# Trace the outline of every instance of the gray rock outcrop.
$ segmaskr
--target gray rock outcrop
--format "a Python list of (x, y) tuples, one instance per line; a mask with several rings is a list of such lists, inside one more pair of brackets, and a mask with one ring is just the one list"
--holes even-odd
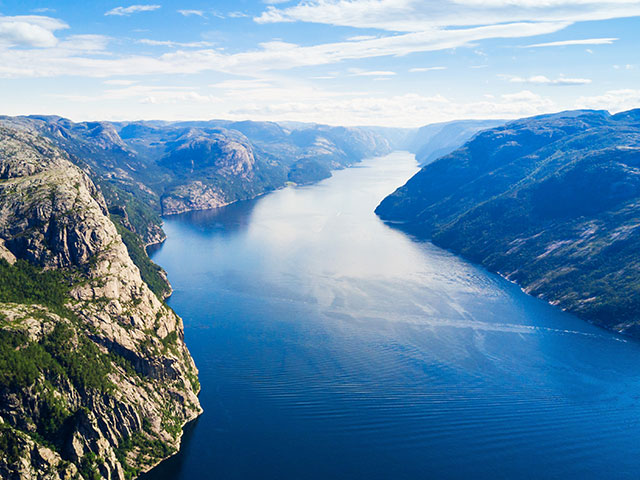
[[(178, 449), (183, 425), (200, 415), (198, 372), (183, 340), (183, 321), (148, 289), (110, 218), (102, 194), (83, 171), (71, 163), (65, 153), (48, 141), (29, 132), (0, 128), (0, 258), (6, 260), (6, 268), (27, 269), (28, 264), (50, 274), (57, 271), (68, 286), (63, 305), (32, 302), (0, 302), (0, 332), (3, 336), (3, 355), (13, 358), (32, 368), (27, 376), (3, 376), (0, 385), (0, 448), (5, 450), (0, 463), (0, 478), (87, 478), (96, 477), (123, 480), (148, 470)], [(26, 359), (19, 355), (28, 350), (41, 355)]]

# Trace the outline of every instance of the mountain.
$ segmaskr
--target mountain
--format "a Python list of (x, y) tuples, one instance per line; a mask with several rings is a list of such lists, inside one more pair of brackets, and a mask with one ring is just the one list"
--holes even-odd
[(13, 129), (24, 130), (47, 138), (68, 154), (71, 161), (84, 170), (101, 189), (110, 210), (126, 215), (128, 224), (134, 233), (140, 236), (146, 244), (159, 242), (164, 239), (164, 233), (161, 228), (160, 214), (161, 210), (159, 196), (147, 184), (163, 181), (160, 173), (151, 167), (135, 152), (120, 137), (115, 125), (107, 122), (95, 122), (75, 123), (67, 119), (55, 116), (32, 116), (10, 117), (0, 117), (0, 125)]
[(311, 124), (280, 125), (272, 122), (236, 122), (221, 120), (182, 122), (89, 122), (75, 123), (60, 116), (0, 117), (0, 125), (26, 130), (48, 138), (69, 154), (72, 161), (85, 170), (101, 188), (111, 212), (126, 217), (126, 225), (147, 244), (160, 242), (164, 239), (159, 216), (222, 206), (233, 202), (252, 198), (290, 183), (303, 184), (314, 182), (330, 176), (332, 170), (346, 167), (367, 157), (389, 153), (392, 146), (382, 133), (369, 128), (350, 128)]
[(405, 140), (407, 150), (415, 154), (419, 165), (423, 166), (451, 152), (460, 147), (480, 131), (502, 125), (507, 122), (503, 120), (459, 120), (449, 122), (430, 124), (422, 127)]
[[(153, 293), (145, 283), (110, 215), (103, 195), (84, 171), (72, 163), (69, 154), (49, 140), (24, 129), (0, 128), (0, 431), (0, 478), (32, 479), (105, 478), (122, 480), (146, 471), (178, 449), (184, 424), (200, 415), (197, 370), (184, 342), (182, 320)], [(104, 138), (98, 149), (119, 143), (111, 128), (96, 124), (81, 134)]]
[(611, 116), (608, 112), (582, 110), (523, 119), (479, 133), (461, 148), (424, 167), (402, 187), (383, 200), (375, 212), (383, 219), (407, 231), (476, 262), (518, 284), (527, 292), (604, 327), (636, 336), (640, 335), (640, 172), (640, 109)]

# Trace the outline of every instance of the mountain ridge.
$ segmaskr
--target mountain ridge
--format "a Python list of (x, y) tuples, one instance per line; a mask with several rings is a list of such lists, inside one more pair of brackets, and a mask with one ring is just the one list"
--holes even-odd
[(459, 149), (426, 166), (403, 186), (381, 202), (376, 211), (381, 218), (415, 235), (461, 255), (518, 284), (527, 292), (606, 328), (638, 336), (640, 320), (636, 312), (640, 302), (640, 285), (634, 280), (640, 271), (636, 238), (640, 234), (638, 214), (640, 203), (640, 126), (637, 109), (613, 116), (601, 111), (564, 112), (508, 122), (505, 126), (481, 132)]

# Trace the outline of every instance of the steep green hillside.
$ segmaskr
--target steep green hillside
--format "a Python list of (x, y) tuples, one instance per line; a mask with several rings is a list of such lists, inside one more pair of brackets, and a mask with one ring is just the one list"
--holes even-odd
[(477, 262), (519, 284), (528, 292), (605, 327), (640, 336), (640, 179), (640, 109), (613, 116), (601, 111), (576, 111), (521, 120), (479, 134), (461, 148), (427, 166), (379, 205), (376, 212), (381, 218)]

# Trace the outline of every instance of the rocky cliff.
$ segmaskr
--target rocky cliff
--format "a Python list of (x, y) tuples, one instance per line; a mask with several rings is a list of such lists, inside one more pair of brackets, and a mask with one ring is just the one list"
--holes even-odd
[(104, 198), (84, 171), (71, 163), (67, 154), (48, 141), (30, 132), (0, 128), (0, 431), (0, 478), (94, 478), (125, 479), (147, 470), (178, 449), (183, 425), (199, 415), (197, 370), (184, 343), (182, 320), (153, 294), (143, 280), (108, 213)]
[(216, 208), (244, 198), (250, 198), (259, 193), (260, 182), (256, 180), (256, 161), (252, 147), (247, 138), (240, 134), (223, 130), (204, 132), (197, 129), (190, 129), (175, 142), (177, 146), (169, 151), (157, 164), (172, 172), (173, 178), (170, 185), (165, 188), (162, 198), (162, 210), (164, 214), (174, 214), (188, 211)]
[(602, 111), (574, 111), (519, 120), (478, 134), (460, 149), (428, 165), (377, 207), (378, 215), (420, 237), (461, 254), (518, 284), (527, 292), (600, 325), (640, 337), (640, 109), (612, 116)]

